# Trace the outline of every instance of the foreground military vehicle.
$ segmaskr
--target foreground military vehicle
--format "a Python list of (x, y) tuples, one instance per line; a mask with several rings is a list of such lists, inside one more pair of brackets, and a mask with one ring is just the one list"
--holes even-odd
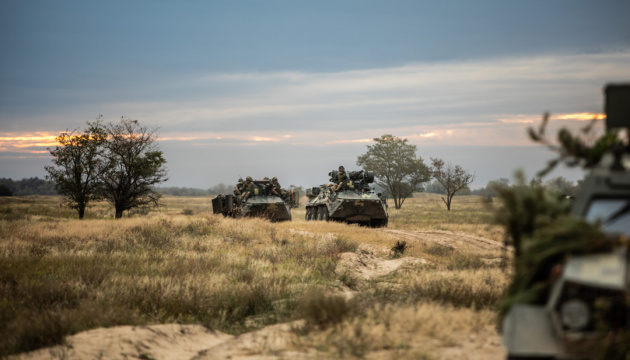
[[(374, 182), (374, 172), (363, 171), (348, 172), (348, 179), (343, 182), (339, 190), (334, 192), (331, 190), (332, 184), (325, 184), (318, 187), (313, 187), (306, 190), (307, 201), (306, 206), (306, 220), (336, 221), (366, 225), (374, 227), (386, 227), (388, 223), (388, 206), (386, 200), (378, 194), (368, 185)], [(335, 170), (329, 173), (331, 182), (338, 177), (339, 172)]]
[[(571, 215), (599, 225), (606, 237), (580, 253), (564, 254), (561, 260), (553, 263), (552, 272), (548, 280), (549, 287), (544, 304), (530, 304), (518, 303), (510, 307), (502, 323), (502, 336), (508, 352), (508, 359), (628, 359), (630, 348), (630, 259), (627, 240), (630, 236), (630, 147), (626, 145), (603, 157), (598, 166), (585, 178), (581, 192), (571, 207)], [(611, 85), (606, 88), (606, 100), (607, 128), (625, 128), (630, 130), (630, 84), (624, 85)]]
[(259, 217), (266, 218), (273, 222), (280, 221), (289, 221), (292, 219), (291, 210), (297, 200), (292, 191), (285, 191), (286, 195), (282, 197), (274, 195), (268, 194), (265, 188), (268, 183), (266, 180), (254, 180), (253, 185), (252, 194), (244, 201), (241, 200), (241, 195), (217, 195), (212, 201), (213, 213), (233, 217)]

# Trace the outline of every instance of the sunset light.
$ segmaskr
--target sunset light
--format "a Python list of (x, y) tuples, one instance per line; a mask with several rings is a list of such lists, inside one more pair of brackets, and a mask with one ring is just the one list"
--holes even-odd
[(594, 119), (599, 120), (607, 118), (605, 114), (601, 114), (589, 113), (585, 112), (583, 113), (579, 113), (559, 115), (552, 116), (552, 119), (565, 120), (566, 120), (589, 121)]
[(55, 139), (57, 135), (52, 135), (45, 133), (36, 133), (34, 134), (22, 134), (18, 135), (14, 134), (3, 134), (0, 138), (0, 152), (15, 152), (37, 154), (47, 153), (46, 148), (58, 145), (58, 143)]

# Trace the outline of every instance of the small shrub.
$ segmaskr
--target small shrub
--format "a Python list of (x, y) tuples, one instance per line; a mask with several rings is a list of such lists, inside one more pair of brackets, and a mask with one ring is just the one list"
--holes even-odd
[(390, 257), (395, 259), (404, 256), (405, 251), (410, 247), (406, 241), (402, 241), (398, 240), (395, 244), (390, 250)]
[(356, 277), (352, 276), (349, 272), (346, 271), (340, 276), (339, 281), (349, 288), (353, 290), (357, 290), (358, 289), (359, 281)]
[(305, 320), (305, 326), (304, 330), (308, 331), (314, 328), (322, 330), (340, 323), (351, 314), (352, 308), (350, 304), (343, 296), (335, 295), (327, 295), (321, 290), (314, 289), (305, 293), (297, 309), (298, 315)]
[(342, 253), (347, 252), (355, 252), (358, 248), (358, 242), (341, 237), (336, 237), (332, 242), (327, 245), (325, 252), (331, 255), (336, 256)]
[(182, 212), (183, 215), (188, 215), (186, 216), (194, 215), (194, 211), (190, 209), (183, 209)]
[(443, 257), (449, 256), (453, 253), (454, 249), (454, 248), (450, 246), (446, 246), (435, 243), (425, 249), (425, 252), (432, 255)]
[(472, 255), (466, 254), (457, 254), (451, 259), (451, 263), (446, 267), (450, 270), (474, 270), (482, 268), (486, 266), (485, 262), (480, 257)]

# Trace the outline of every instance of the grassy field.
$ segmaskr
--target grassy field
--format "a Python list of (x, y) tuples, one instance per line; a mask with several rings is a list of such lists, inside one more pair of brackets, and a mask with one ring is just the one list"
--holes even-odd
[[(398, 239), (386, 230), (334, 223), (304, 221), (304, 209), (293, 209), (293, 222), (272, 223), (259, 219), (231, 219), (211, 214), (209, 197), (166, 197), (160, 208), (138, 209), (115, 221), (111, 206), (101, 202), (88, 209), (84, 220), (78, 220), (75, 212), (64, 207), (58, 197), (0, 198), (0, 357), (60, 343), (66, 335), (98, 327), (163, 323), (200, 323), (231, 334), (239, 334), (277, 323), (304, 318), (296, 348), (312, 348), (324, 355), (334, 357), (361, 357), (381, 351), (391, 351), (393, 358), (435, 358), (436, 349), (455, 345), (461, 336), (469, 336), (496, 322), (495, 306), (509, 280), (499, 261), (481, 261), (497, 257), (496, 250), (485, 254), (437, 244), (417, 243), (391, 252)], [(482, 204), (479, 196), (456, 197), (449, 213), (437, 194), (421, 194), (406, 201), (401, 210), (390, 209), (389, 229), (408, 231), (437, 230), (470, 234), (501, 243), (503, 231), (492, 223), (492, 208)], [(338, 270), (342, 253), (371, 252), (375, 258), (386, 260), (405, 256), (429, 261), (411, 263), (385, 275), (364, 279)], [(412, 345), (419, 336), (430, 339), (421, 350)]]

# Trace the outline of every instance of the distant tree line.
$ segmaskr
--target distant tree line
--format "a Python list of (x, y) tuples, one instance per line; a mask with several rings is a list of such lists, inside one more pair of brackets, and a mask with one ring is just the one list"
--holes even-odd
[[(234, 190), (234, 185), (230, 185), (222, 183), (220, 183), (211, 187), (206, 190), (197, 188), (181, 187), (159, 187), (155, 190), (160, 193), (165, 195), (178, 196), (203, 196), (216, 195), (231, 194)], [(290, 185), (288, 189), (304, 194), (303, 186)]]
[(44, 179), (40, 179), (37, 177), (33, 177), (29, 178), (24, 178), (21, 180), (13, 180), (9, 178), (0, 178), (0, 196), (15, 196), (38, 195), (57, 195), (58, 193), (55, 189), (55, 183)]
[[(531, 186), (543, 186), (549, 190), (563, 194), (567, 196), (576, 196), (580, 190), (582, 181), (580, 180), (575, 183), (561, 176), (552, 178), (544, 182), (537, 178), (532, 179), (529, 184)], [(489, 181), (485, 187), (472, 190), (468, 189), (464, 189), (456, 195), (474, 195), (490, 197), (498, 197), (497, 189), (505, 188), (513, 186), (508, 178), (500, 178), (495, 180)], [(425, 192), (430, 193), (445, 194), (445, 190), (443, 186), (436, 181), (426, 185)]]
[(197, 188), (181, 187), (158, 187), (154, 190), (161, 194), (175, 196), (192, 196), (190, 197), (199, 196), (206, 196), (210, 194), (207, 190)]

